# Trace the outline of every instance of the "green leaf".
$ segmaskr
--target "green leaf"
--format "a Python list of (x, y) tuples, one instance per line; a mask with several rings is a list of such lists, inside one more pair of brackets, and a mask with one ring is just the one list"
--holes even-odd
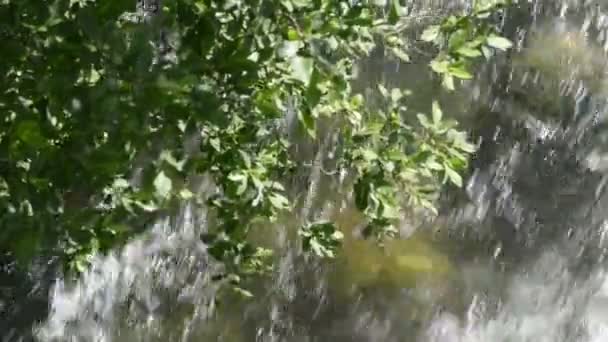
[(472, 153), (476, 151), (477, 149), (475, 145), (467, 142), (465, 141), (461, 142), (457, 145), (458, 148), (467, 153)]
[(287, 59), (291, 58), (295, 58), (299, 50), (303, 45), (301, 41), (299, 41), (288, 40), (283, 42), (278, 51), (278, 55), (282, 58)]
[(309, 239), (307, 244), (308, 248), (305, 248), (311, 251), (316, 255), (319, 257), (324, 257), (326, 254), (323, 247), (317, 240), (313, 238), (314, 239)]
[(482, 46), (481, 49), (481, 50), (483, 54), (486, 59), (490, 59), (492, 56), (492, 50), (490, 49), (486, 46)]
[(156, 177), (154, 180), (153, 184), (155, 188), (156, 192), (156, 193), (159, 197), (164, 199), (168, 198), (172, 190), (173, 184), (172, 185), (172, 181), (169, 177), (168, 178), (162, 170)]
[(431, 122), (428, 120), (427, 116), (421, 113), (420, 112), (417, 116), (418, 120), (423, 127), (428, 128), (432, 127), (433, 126)]
[(248, 184), (247, 179), (246, 177), (245, 180), (240, 183), (236, 191), (236, 194), (239, 195), (243, 195), (247, 189), (248, 188)]
[(467, 71), (464, 67), (465, 66), (451, 66), (449, 69), (449, 74), (453, 76), (462, 79), (467, 80), (472, 79), (473, 75)]
[(306, 107), (306, 109), (298, 111), (298, 117), (299, 121), (303, 126), (308, 135), (313, 139), (316, 135), (316, 127), (315, 118), (313, 117), (311, 112)]
[(396, 48), (392, 48), (391, 50), (394, 55), (402, 61), (408, 63), (406, 62), (410, 62), (410, 58), (409, 55), (399, 48), (397, 46)]
[(340, 231), (336, 229), (335, 230), (331, 235), (331, 238), (334, 240), (342, 240), (344, 238), (344, 234)]
[(228, 175), (228, 179), (234, 182), (239, 182), (239, 183), (247, 179), (247, 177), (245, 174), (238, 172), (234, 172)]
[(252, 174), (253, 175), (250, 175), (251, 180), (255, 187), (259, 190), (263, 190), (265, 187), (264, 182), (263, 182), (256, 176)]
[(313, 71), (314, 65), (314, 61), (312, 58), (297, 56), (291, 59), (291, 63), (292, 77), (302, 82), (305, 86), (309, 85)]
[(391, 205), (387, 203), (383, 203), (382, 210), (382, 217), (392, 220), (401, 218), (402, 215), (398, 207)]
[(46, 138), (42, 135), (40, 126), (37, 121), (30, 120), (20, 121), (16, 129), (16, 135), (18, 139), (22, 141), (26, 144), (32, 147), (36, 148), (40, 148), (46, 145)]
[(220, 139), (218, 138), (212, 138), (208, 140), (210, 141), (209, 142), (213, 149), (214, 149), (218, 152), (222, 151), (221, 150), (221, 146)]
[(303, 246), (306, 251), (311, 251), (320, 258), (333, 258), (337, 249), (340, 245), (344, 235), (338, 230), (332, 222), (323, 221), (310, 224), (307, 226), (300, 229), (298, 234), (303, 240)]
[(231, 173), (228, 177), (232, 182), (238, 183), (238, 186), (236, 192), (239, 196), (243, 194), (247, 190), (248, 182), (248, 176), (242, 173), (240, 173), (234, 172), (236, 173)]
[(437, 101), (433, 101), (432, 106), (432, 116), (434, 124), (436, 125), (440, 123), (442, 119), (443, 114), (438, 102)]
[(440, 171), (444, 169), (443, 165), (431, 159), (432, 160), (428, 160), (425, 164), (429, 169), (436, 171)]
[(153, 212), (159, 209), (159, 207), (156, 203), (152, 202), (135, 201), (135, 205), (147, 212)]
[(183, 160), (179, 161), (173, 156), (172, 152), (167, 150), (163, 150), (160, 155), (159, 159), (172, 167), (176, 170), (178, 171), (182, 171), (185, 162)]
[(384, 98), (388, 98), (389, 97), (389, 93), (385, 86), (381, 84), (378, 84), (377, 86), (380, 93)]
[(424, 30), (421, 36), (421, 40), (425, 41), (426, 42), (431, 42), (435, 41), (438, 37), (440, 32), (440, 26), (438, 25), (431, 25)]
[(293, 41), (302, 39), (301, 38), (299, 34), (296, 29), (290, 28), (289, 28), (287, 32), (287, 39)]
[(480, 56), (483, 54), (477, 49), (475, 49), (466, 47), (462, 47), (458, 49), (457, 48), (456, 53), (461, 55), (467, 57), (475, 58)]
[(92, 68), (90, 71), (90, 74), (87, 80), (89, 84), (93, 85), (97, 83), (100, 79), (101, 77), (100, 72)]
[(508, 49), (512, 47), (512, 42), (506, 38), (495, 35), (491, 35), (486, 39), (487, 45), (488, 45), (492, 47), (503, 51)]
[(308, 87), (305, 93), (305, 97), (309, 108), (314, 108), (320, 101), (324, 93), (319, 88), (319, 82), (321, 79), (320, 71), (316, 68), (314, 68), (309, 83)]
[(444, 171), (446, 175), (446, 176), (452, 183), (458, 187), (462, 187), (463, 183), (462, 177), (455, 171), (447, 165), (444, 165)]
[(296, 9), (301, 9), (306, 8), (310, 6), (310, 1), (308, 0), (291, 0), (291, 1), (293, 5)]
[(430, 65), (431, 69), (435, 72), (440, 74), (442, 73), (446, 73), (448, 70), (449, 65), (448, 61), (442, 60), (436, 60), (436, 59), (432, 61), (431, 60)]
[(251, 298), (255, 296), (249, 291), (241, 287), (236, 286), (232, 286), (233, 291), (239, 295), (245, 298)]
[(451, 91), (454, 90), (454, 77), (451, 76), (453, 75), (448, 74), (444, 74), (443, 77), (442, 84), (446, 89)]
[(395, 103), (399, 102), (403, 97), (404, 95), (402, 91), (398, 88), (392, 88), (391, 91), (390, 96), (392, 101)]
[(394, 24), (396, 24), (399, 20), (401, 16), (402, 12), (402, 9), (399, 0), (390, 0), (391, 2), (389, 11), (388, 18), (389, 23)]
[(469, 37), (469, 32), (470, 31), (465, 28), (461, 28), (453, 32), (451, 32), (449, 36), (448, 47), (449, 51), (454, 51), (460, 48), (464, 45), (465, 45)]
[(293, 12), (294, 9), (293, 4), (291, 0), (281, 0), (281, 5), (283, 5), (288, 12)]
[(251, 155), (241, 149), (238, 150), (239, 154), (246, 168), (248, 168), (248, 169), (252, 167)]
[(370, 161), (372, 161), (378, 159), (378, 155), (373, 150), (369, 149), (362, 149), (360, 152), (363, 159), (369, 162)]
[(193, 198), (194, 196), (194, 195), (189, 189), (185, 188), (181, 190), (180, 189), (179, 196), (182, 200), (189, 200)]
[(278, 193), (272, 193), (268, 198), (274, 208), (281, 210), (287, 209), (289, 206), (289, 200), (284, 196)]

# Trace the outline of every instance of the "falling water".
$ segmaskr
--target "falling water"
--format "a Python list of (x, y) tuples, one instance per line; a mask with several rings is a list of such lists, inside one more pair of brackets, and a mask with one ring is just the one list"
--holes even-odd
[[(256, 296), (247, 300), (226, 292), (219, 296), (220, 284), (209, 279), (221, 266), (208, 257), (204, 243), (198, 237), (207, 228), (206, 208), (185, 202), (178, 216), (159, 221), (149, 232), (108, 255), (95, 257), (91, 269), (74, 282), (53, 276), (53, 260), (41, 258), (26, 274), (2, 268), (0, 288), (0, 336), (3, 341), (37, 340), (42, 341), (297, 341), (544, 342), (596, 342), (608, 340), (608, 276), (604, 261), (608, 240), (607, 183), (608, 157), (603, 149), (608, 139), (605, 52), (608, 48), (608, 8), (603, 2), (587, 0), (520, 1), (519, 10), (510, 10), (503, 18), (503, 29), (516, 44), (513, 51), (479, 67), (477, 79), (452, 96), (440, 95), (455, 115), (481, 143), (464, 190), (445, 193), (439, 218), (431, 222), (408, 217), (401, 228), (412, 237), (389, 246), (396, 256), (392, 259), (377, 253), (373, 246), (347, 239), (343, 255), (334, 262), (322, 262), (303, 255), (291, 232), (293, 224), (315, 218), (332, 218), (351, 230), (357, 227), (357, 218), (349, 206), (348, 193), (320, 165), (331, 162), (335, 137), (329, 133), (310, 156), (311, 164), (292, 185), (294, 194), (303, 193), (298, 210), (279, 222), (275, 230), (255, 233), (277, 249), (274, 272), (248, 284)], [(413, 64), (403, 65), (377, 56), (361, 63), (361, 82), (365, 88), (381, 82), (388, 86), (415, 87), (419, 102), (438, 91), (423, 65), (429, 62), (423, 54), (413, 57)], [(411, 28), (416, 31), (438, 13), (467, 5), (469, 1), (414, 1), (409, 10), (422, 20)], [(553, 63), (547, 71), (533, 64), (540, 59)], [(212, 185), (202, 181), (201, 194), (211, 191)]]

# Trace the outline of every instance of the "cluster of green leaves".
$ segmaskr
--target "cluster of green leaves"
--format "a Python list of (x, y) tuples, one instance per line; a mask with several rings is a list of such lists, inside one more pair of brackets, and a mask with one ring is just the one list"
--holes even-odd
[(431, 25), (422, 33), (421, 40), (431, 42), (438, 47), (441, 51), (430, 65), (435, 72), (441, 75), (444, 87), (449, 90), (454, 90), (454, 78), (466, 80), (471, 79), (473, 76), (470, 70), (472, 64), (477, 58), (483, 56), (489, 59), (493, 54), (493, 49), (506, 50), (513, 45), (509, 40), (499, 35), (492, 17), (511, 4), (511, 0), (476, 0), (473, 5), (470, 12), (459, 16), (454, 15), (450, 16), (437, 25)]
[(115, 19), (127, 9), (119, 4), (97, 4), (90, 1), (57, 1), (50, 3), (31, 1), (1, 1), (0, 6), (0, 30), (5, 48), (0, 65), (2, 93), (0, 97), (0, 183), (3, 189), (0, 201), (0, 246), (26, 258), (50, 241), (61, 241), (65, 253), (73, 256), (74, 265), (81, 268), (87, 261), (75, 256), (90, 254), (101, 248), (107, 248), (125, 237), (124, 225), (129, 223), (126, 206), (101, 206), (105, 202), (112, 204), (111, 186), (120, 192), (130, 186), (122, 177), (127, 175), (139, 150), (149, 144), (153, 121), (163, 120), (159, 115), (149, 115), (156, 104), (146, 98), (153, 94), (142, 92), (142, 79), (150, 77), (145, 69), (146, 56), (141, 56), (137, 47), (146, 44), (146, 40), (128, 41), (125, 31), (119, 29)]
[(475, 147), (467, 141), (466, 133), (456, 130), (456, 122), (444, 119), (442, 110), (437, 102), (433, 102), (431, 117), (421, 113), (417, 114), (417, 120), (407, 120), (408, 112), (404, 104), (407, 95), (398, 89), (393, 89), (389, 92), (380, 85), (379, 90), (386, 100), (386, 107), (365, 114), (369, 119), (362, 124), (354, 126), (351, 137), (347, 142), (350, 154), (344, 159), (355, 167), (357, 178), (354, 186), (356, 207), (368, 217), (369, 224), (364, 231), (365, 235), (380, 238), (394, 236), (397, 232), (394, 225), (404, 214), (401, 208), (424, 207), (436, 213), (434, 204), (442, 185), (449, 182), (457, 186), (462, 186), (462, 179), (459, 173), (466, 167), (470, 154), (475, 151)]
[(328, 221), (321, 222), (316, 222), (305, 227), (299, 231), (299, 235), (302, 237), (304, 249), (312, 251), (316, 255), (320, 257), (325, 257), (334, 258), (336, 251), (341, 244), (341, 240), (343, 239), (343, 234), (338, 230), (336, 230), (334, 224)]
[[(458, 172), (464, 168), (473, 148), (450, 120), (444, 120), (439, 104), (434, 103), (431, 118), (422, 114), (413, 120), (405, 105), (406, 92), (378, 88), (386, 103), (380, 108), (371, 108), (351, 88), (355, 63), (380, 45), (396, 57), (407, 61), (406, 45), (396, 26), (404, 12), (396, 0), (387, 5), (374, 1), (314, 0), (178, 0), (166, 3), (158, 20), (142, 25), (122, 2), (86, 0), (57, 0), (49, 4), (32, 0), (0, 0), (0, 30), (5, 48), (1, 62), (0, 133), (0, 248), (23, 254), (44, 247), (61, 249), (75, 268), (82, 270), (91, 254), (112, 248), (137, 232), (150, 220), (169, 212), (184, 201), (199, 201), (212, 209), (215, 221), (203, 237), (212, 256), (226, 264), (226, 277), (238, 284), (238, 275), (265, 272), (270, 251), (246, 242), (252, 226), (270, 221), (293, 206), (284, 187), (294, 170), (306, 162), (294, 156), (285, 123), (286, 113), (293, 113), (310, 142), (318, 138), (318, 121), (328, 119), (341, 122), (341, 150), (338, 167), (354, 172), (355, 203), (369, 220), (368, 234), (380, 237), (394, 233), (393, 223), (399, 218), (402, 206), (417, 205), (433, 208), (433, 200), (443, 183), (463, 184)], [(502, 48), (508, 45), (496, 36), (487, 36), (488, 28), (475, 21), (494, 7), (466, 16), (449, 18), (432, 34), (427, 31), (423, 38), (436, 41), (449, 40), (448, 53), (450, 75), (464, 73), (453, 65), (476, 56), (471, 51), (484, 46), (466, 43), (481, 40), (491, 47)], [(299, 231), (305, 247), (322, 257), (334, 256), (342, 237), (331, 222), (311, 222)], [(151, 42), (158, 39), (160, 25), (171, 37), (177, 61), (164, 62)], [(216, 189), (200, 194), (192, 191), (191, 175), (210, 175)], [(193, 151), (186, 142), (193, 139), (199, 144)]]

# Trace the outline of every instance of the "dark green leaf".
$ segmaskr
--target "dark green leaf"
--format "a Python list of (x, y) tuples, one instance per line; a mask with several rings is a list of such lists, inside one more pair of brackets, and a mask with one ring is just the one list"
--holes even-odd
[(396, 24), (399, 20), (401, 16), (402, 9), (399, 0), (389, 0), (390, 2), (390, 6), (388, 18), (390, 24)]
[(27, 120), (19, 122), (19, 123), (16, 129), (16, 134), (17, 138), (32, 147), (36, 148), (40, 148), (46, 145), (46, 141), (45, 137), (41, 134), (41, 128), (38, 122), (31, 120)]

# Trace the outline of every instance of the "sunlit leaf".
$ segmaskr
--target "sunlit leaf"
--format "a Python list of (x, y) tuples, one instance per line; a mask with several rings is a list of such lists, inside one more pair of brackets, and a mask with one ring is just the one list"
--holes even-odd
[[(302, 45), (303, 44), (299, 41), (293, 41), (287, 40), (289, 41), (284, 41), (278, 52), (279, 56), (286, 59), (291, 58), (297, 58), (294, 56), (296, 56), (298, 52)], [(293, 63), (292, 66), (293, 68)]]
[(458, 78), (468, 80), (470, 79), (474, 76), (462, 66), (451, 66), (453, 67), (449, 67), (449, 71), (450, 75), (451, 75)]
[(437, 101), (433, 101), (432, 106), (432, 115), (434, 124), (436, 125), (440, 123), (442, 119), (443, 113)]
[(492, 57), (492, 50), (485, 46), (483, 46), (482, 45), (481, 50), (485, 58), (488, 59)]
[(452, 91), (455, 90), (454, 81), (452, 75), (448, 74), (444, 74), (442, 81), (442, 85), (448, 90)]
[(179, 193), (180, 198), (184, 200), (189, 200), (193, 198), (194, 196), (194, 194), (188, 189), (181, 189)]
[(405, 62), (410, 62), (410, 58), (409, 55), (399, 48), (394, 48), (390, 50), (392, 51), (392, 53), (402, 61)]
[(483, 54), (478, 49), (474, 49), (466, 47), (462, 47), (458, 49), (457, 48), (456, 53), (457, 53), (464, 56), (473, 58), (481, 56)]
[(463, 183), (462, 177), (455, 171), (449, 167), (445, 165), (444, 171), (447, 177), (452, 183), (458, 187), (462, 187)]
[(268, 197), (271, 203), (275, 208), (280, 209), (284, 209), (288, 208), (289, 204), (289, 200), (284, 196), (278, 193), (273, 193)]
[(154, 185), (156, 192), (157, 195), (162, 198), (168, 198), (170, 193), (171, 193), (173, 185), (172, 180), (168, 177), (166, 175), (162, 170), (161, 172), (159, 172), (154, 181)]
[(421, 36), (421, 40), (428, 42), (430, 42), (434, 41), (438, 38), (440, 31), (440, 26), (438, 25), (431, 25), (424, 30)]
[(430, 64), (431, 69), (437, 73), (446, 73), (448, 70), (449, 64), (447, 61), (433, 60)]
[(221, 144), (219, 139), (217, 138), (212, 138), (208, 140), (210, 144), (217, 152), (221, 151)]
[(245, 298), (251, 298), (255, 296), (250, 292), (250, 291), (238, 286), (233, 286), (232, 289), (239, 295)]
[(308, 86), (313, 72), (314, 61), (312, 58), (298, 56), (291, 58), (291, 64), (292, 76), (296, 79), (300, 81), (306, 86)]
[(378, 159), (378, 155), (373, 150), (369, 149), (362, 149), (360, 152), (362, 157), (367, 161), (370, 161)]
[(431, 123), (426, 115), (422, 114), (417, 114), (417, 117), (419, 122), (423, 127), (428, 128), (432, 127), (432, 123)]
[(487, 39), (487, 44), (492, 47), (501, 50), (506, 50), (512, 47), (512, 42), (506, 38), (495, 35), (490, 35)]

